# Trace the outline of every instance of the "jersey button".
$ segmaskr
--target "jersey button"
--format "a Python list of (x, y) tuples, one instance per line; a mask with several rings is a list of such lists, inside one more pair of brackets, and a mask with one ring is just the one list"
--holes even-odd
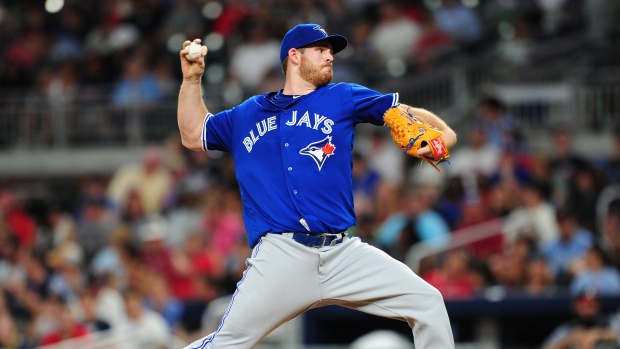
[(285, 143), (285, 147), (288, 147), (290, 145), (287, 143)]
[(292, 171), (292, 167), (288, 167), (288, 171)]
[(293, 190), (293, 193), (296, 194), (297, 194), (297, 190)]

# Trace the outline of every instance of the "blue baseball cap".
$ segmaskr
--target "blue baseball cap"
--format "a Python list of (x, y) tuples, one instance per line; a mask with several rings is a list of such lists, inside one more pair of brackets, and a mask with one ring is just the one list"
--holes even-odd
[(292, 48), (300, 48), (320, 41), (325, 40), (331, 43), (334, 54), (335, 54), (341, 51), (347, 46), (348, 42), (344, 36), (336, 34), (332, 35), (328, 35), (326, 31), (319, 24), (300, 24), (288, 31), (283, 38), (280, 51), (280, 60), (283, 61), (288, 55), (288, 51)]

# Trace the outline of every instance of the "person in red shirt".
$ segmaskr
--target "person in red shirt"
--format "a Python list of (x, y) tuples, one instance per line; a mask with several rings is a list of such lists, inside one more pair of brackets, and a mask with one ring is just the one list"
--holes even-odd
[(469, 267), (469, 257), (466, 252), (457, 250), (448, 253), (442, 266), (438, 268), (429, 271), (423, 275), (423, 279), (438, 289), (445, 299), (465, 299), (473, 297), (477, 289), (477, 284), (475, 274)]
[(35, 219), (28, 213), (24, 209), (16, 193), (7, 188), (0, 190), (0, 220), (4, 220), (4, 222), (17, 239), (20, 247), (30, 248), (35, 244), (37, 225)]
[(76, 320), (69, 306), (65, 304), (61, 304), (60, 306), (57, 324), (57, 328), (42, 337), (39, 343), (42, 346), (57, 343), (69, 339), (76, 338), (80, 338), (85, 341), (89, 341), (88, 335), (90, 332), (87, 326), (76, 321)]

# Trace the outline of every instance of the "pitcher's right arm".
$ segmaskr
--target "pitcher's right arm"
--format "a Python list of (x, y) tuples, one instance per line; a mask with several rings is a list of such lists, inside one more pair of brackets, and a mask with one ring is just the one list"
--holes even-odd
[[(192, 150), (203, 150), (202, 141), (201, 137), (202, 133), (204, 119), (209, 112), (203, 100), (202, 95), (201, 80), (205, 67), (205, 63), (204, 58), (208, 51), (206, 46), (202, 45), (202, 54), (194, 60), (190, 60), (186, 57), (191, 41), (184, 41), (183, 48), (180, 52), (180, 58), (183, 76), (183, 80), (180, 89), (178, 101), (177, 116), (178, 125), (183, 145)], [(200, 44), (200, 38), (193, 41)]]

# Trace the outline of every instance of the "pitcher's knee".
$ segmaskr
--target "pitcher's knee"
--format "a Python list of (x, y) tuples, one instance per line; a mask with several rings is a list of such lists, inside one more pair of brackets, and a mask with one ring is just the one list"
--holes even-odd
[(415, 317), (417, 319), (430, 317), (439, 321), (442, 319), (448, 319), (447, 312), (442, 294), (434, 287), (430, 285), (426, 285), (428, 286), (423, 292), (419, 293), (418, 292), (411, 294), (410, 301), (412, 310), (417, 313)]
[(431, 286), (429, 285), (431, 289), (430, 288), (429, 294), (430, 292), (430, 297), (433, 302), (434, 303), (438, 303), (442, 305), (444, 304), (444, 301), (443, 296), (439, 290), (433, 286)]

